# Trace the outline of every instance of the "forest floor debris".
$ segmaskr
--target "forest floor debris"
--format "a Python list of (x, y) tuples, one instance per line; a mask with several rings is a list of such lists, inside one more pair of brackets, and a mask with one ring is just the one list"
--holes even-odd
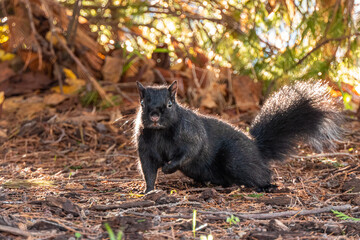
[[(314, 153), (306, 146), (299, 146), (297, 155), (283, 163), (274, 163), (272, 167), (273, 173), (273, 181), (279, 187), (268, 193), (258, 193), (252, 189), (234, 186), (227, 188), (196, 183), (178, 172), (170, 175), (159, 174), (156, 191), (143, 195), (144, 183), (138, 171), (137, 155), (131, 141), (134, 115), (136, 111), (134, 103), (128, 105), (118, 120), (114, 121), (113, 112), (108, 110), (95, 112), (74, 106), (71, 110), (62, 112), (61, 104), (69, 104), (70, 99), (65, 99), (59, 106), (57, 112), (44, 110), (31, 120), (21, 121), (14, 112), (3, 116), (1, 127), (7, 133), (6, 137), (0, 137), (1, 144), (0, 155), (0, 235), (5, 239), (20, 239), (27, 237), (46, 239), (68, 239), (79, 235), (83, 239), (108, 239), (105, 223), (116, 233), (122, 230), (124, 239), (197, 239), (211, 235), (215, 239), (275, 239), (281, 237), (285, 239), (358, 239), (360, 235), (360, 221), (353, 221), (360, 218), (360, 195), (359, 186), (360, 168), (357, 149), (360, 143), (359, 121), (348, 118), (346, 125), (348, 132), (343, 142), (338, 143), (335, 152), (323, 154)], [(230, 121), (237, 126), (247, 126), (236, 117)], [(332, 210), (341, 211), (344, 215), (335, 215)], [(194, 208), (197, 212), (194, 226)]]

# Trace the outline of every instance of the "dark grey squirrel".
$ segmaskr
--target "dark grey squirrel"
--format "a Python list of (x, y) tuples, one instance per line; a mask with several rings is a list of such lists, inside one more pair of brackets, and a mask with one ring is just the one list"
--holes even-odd
[(342, 118), (335, 101), (329, 96), (327, 83), (319, 82), (298, 82), (289, 86), (285, 86), (271, 96), (264, 104), (251, 125), (249, 134), (215, 117), (200, 114), (179, 104), (176, 99), (177, 83), (176, 81), (169, 86), (159, 86), (145, 87), (137, 81), (141, 106), (138, 112), (135, 124), (134, 140), (137, 146), (142, 172), (146, 182), (146, 192), (153, 191), (159, 167), (166, 175), (179, 170), (187, 176), (199, 182), (208, 182), (226, 187), (233, 184), (256, 188), (262, 192), (271, 187), (271, 172), (268, 165), (271, 160), (284, 160), (299, 142), (307, 143), (322, 152), (323, 147), (334, 147), (334, 141), (341, 137), (341, 126)]

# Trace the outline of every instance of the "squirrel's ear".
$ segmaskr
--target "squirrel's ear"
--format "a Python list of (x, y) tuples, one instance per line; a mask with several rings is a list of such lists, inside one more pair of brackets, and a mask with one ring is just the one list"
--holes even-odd
[(172, 97), (174, 97), (176, 93), (177, 89), (177, 82), (176, 80), (169, 86), (168, 90), (170, 93)]
[(142, 100), (144, 97), (145, 91), (145, 87), (139, 82), (137, 80), (136, 84), (137, 82), (137, 85), (140, 97)]

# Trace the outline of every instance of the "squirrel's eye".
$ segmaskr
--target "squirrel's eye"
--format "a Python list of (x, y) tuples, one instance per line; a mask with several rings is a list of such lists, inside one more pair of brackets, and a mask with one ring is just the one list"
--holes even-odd
[(141, 100), (140, 103), (143, 108), (145, 106), (144, 101), (145, 100)]
[(169, 100), (167, 106), (169, 108), (171, 108), (173, 104), (171, 100)]

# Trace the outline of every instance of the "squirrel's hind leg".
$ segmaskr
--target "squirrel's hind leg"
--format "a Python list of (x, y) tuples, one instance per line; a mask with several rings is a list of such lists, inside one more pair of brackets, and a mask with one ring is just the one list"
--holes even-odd
[(267, 164), (263, 161), (259, 155), (254, 152), (250, 154), (242, 149), (237, 148), (237, 150), (232, 150), (228, 159), (228, 163), (226, 165), (226, 173), (233, 183), (237, 185), (243, 185), (247, 187), (252, 187), (260, 189), (267, 189), (271, 184), (271, 172)]

